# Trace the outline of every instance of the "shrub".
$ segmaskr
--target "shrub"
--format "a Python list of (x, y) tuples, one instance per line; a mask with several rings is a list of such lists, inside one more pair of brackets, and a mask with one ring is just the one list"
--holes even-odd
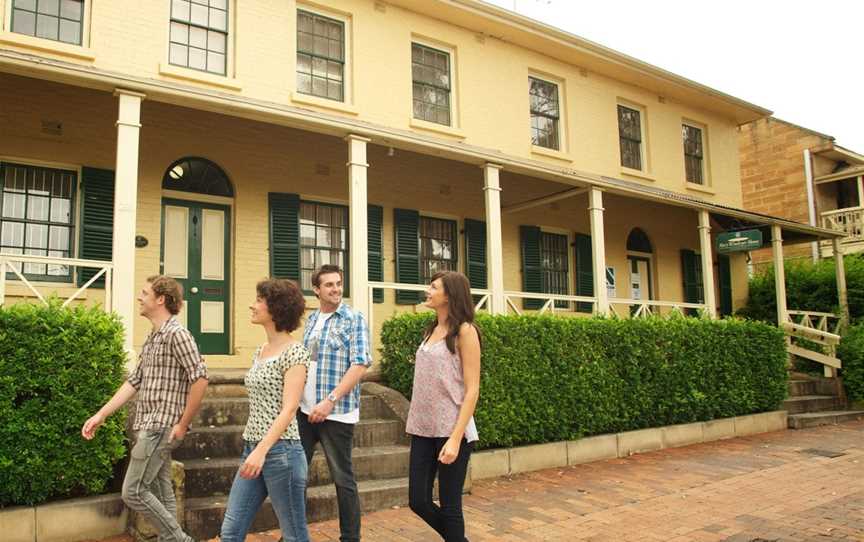
[[(785, 397), (787, 380), (785, 346), (782, 331), (767, 324), (737, 319), (717, 321), (680, 317), (668, 319), (629, 319), (567, 318), (551, 316), (478, 316), (477, 322), (483, 333), (480, 397), (475, 415), (483, 448), (499, 447), (573, 439), (583, 436), (734, 416), (776, 409)], [(382, 332), (382, 372), (388, 384), (410, 398), (414, 355), (421, 340), (423, 328), (432, 314), (403, 315), (385, 322)]]
[[(821, 260), (815, 264), (809, 261), (801, 261), (787, 262), (784, 266), (786, 280), (787, 304), (790, 309), (839, 313), (834, 259)], [(746, 306), (737, 312), (740, 316), (763, 321), (776, 323), (776, 298), (773, 267), (769, 267), (749, 280), (749, 298)], [(846, 255), (844, 260), (850, 316), (853, 322), (864, 317), (864, 257), (860, 254)]]
[(842, 361), (843, 366), (841, 373), (848, 398), (852, 401), (864, 401), (864, 324), (849, 327), (842, 339), (838, 349), (838, 356)]
[(0, 506), (36, 504), (52, 498), (98, 493), (103, 490), (112, 473), (112, 465), (124, 455), (124, 415), (119, 413), (110, 418), (92, 441), (85, 441), (80, 434), (81, 426), (112, 394), (123, 380), (125, 356), (122, 343), (122, 327), (119, 319), (96, 308), (63, 309), (55, 298), (48, 306), (21, 304), (0, 308)]

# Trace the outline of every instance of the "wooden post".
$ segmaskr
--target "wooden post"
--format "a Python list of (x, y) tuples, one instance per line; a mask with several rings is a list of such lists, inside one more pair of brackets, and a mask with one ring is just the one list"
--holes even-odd
[(361, 312), (369, 321), (372, 308), (369, 304), (368, 285), (368, 228), (367, 195), (367, 143), (371, 140), (351, 133), (345, 139), (348, 143), (349, 157), (348, 161), (350, 245), (350, 282), (351, 304), (354, 310)]
[(698, 225), (702, 267), (702, 277), (704, 301), (708, 316), (712, 319), (717, 319), (717, 314), (716, 299), (714, 285), (714, 275), (712, 249), (710, 234), (710, 216), (708, 211), (700, 210), (698, 216)]
[(596, 299), (595, 314), (601, 316), (607, 316), (609, 312), (609, 304), (606, 280), (605, 235), (604, 212), (601, 189), (592, 187), (589, 194), (589, 207), (592, 249), (594, 295)]
[(488, 163), (483, 166), (484, 174), (484, 186), (488, 259), (488, 268), (487, 273), (490, 296), (488, 303), (489, 314), (507, 314), (504, 294), (503, 271), (503, 247), (502, 234), (500, 173), (501, 165)]

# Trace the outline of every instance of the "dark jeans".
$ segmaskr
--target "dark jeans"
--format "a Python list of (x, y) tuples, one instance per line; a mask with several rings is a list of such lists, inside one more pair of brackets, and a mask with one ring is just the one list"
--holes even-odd
[[(439, 463), (438, 457), (442, 448), (448, 439), (412, 436), (410, 454), (409, 481), (409, 505), (412, 511), (422, 519), (431, 527), (447, 542), (466, 542), (462, 504), (462, 492), (470, 457), (475, 443), (469, 443), (463, 438), (456, 461), (448, 465)], [(433, 488), (436, 472), (438, 473), (440, 507), (433, 502)]]
[(323, 448), (330, 472), (336, 487), (340, 529), (340, 542), (360, 542), (361, 511), (359, 495), (353, 471), (352, 456), (354, 424), (344, 423), (327, 420), (321, 423), (313, 424), (308, 421), (308, 416), (298, 409), (297, 418), (302, 444), (310, 469), (316, 444), (320, 442)]

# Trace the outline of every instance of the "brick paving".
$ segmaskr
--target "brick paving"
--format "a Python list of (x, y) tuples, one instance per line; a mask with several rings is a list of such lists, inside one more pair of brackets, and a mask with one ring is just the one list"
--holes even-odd
[[(630, 457), (475, 482), (471, 495), (465, 497), (466, 534), (471, 541), (600, 541), (741, 542), (864, 541), (864, 421), (804, 430), (779, 432), (636, 455)], [(374, 542), (436, 541), (436, 535), (405, 507), (363, 515), (363, 539)], [(313, 542), (338, 541), (338, 521), (310, 524)], [(278, 530), (248, 536), (249, 542), (276, 542), (280, 539)], [(122, 536), (111, 542), (127, 542)]]

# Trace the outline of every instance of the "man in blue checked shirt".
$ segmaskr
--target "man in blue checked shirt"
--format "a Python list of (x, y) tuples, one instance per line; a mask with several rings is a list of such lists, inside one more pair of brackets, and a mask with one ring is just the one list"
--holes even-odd
[(360, 416), (360, 380), (372, 361), (369, 349), (369, 332), (364, 316), (342, 302), (342, 270), (337, 265), (322, 265), (312, 276), (313, 289), (320, 302), (320, 308), (311, 313), (307, 321), (303, 341), (310, 353), (311, 361), (297, 419), (302, 443), (308, 463), (311, 464), (316, 443), (321, 442), (336, 487), (339, 516), (341, 542), (360, 541), (360, 501), (352, 466), (352, 456), (354, 427)]

